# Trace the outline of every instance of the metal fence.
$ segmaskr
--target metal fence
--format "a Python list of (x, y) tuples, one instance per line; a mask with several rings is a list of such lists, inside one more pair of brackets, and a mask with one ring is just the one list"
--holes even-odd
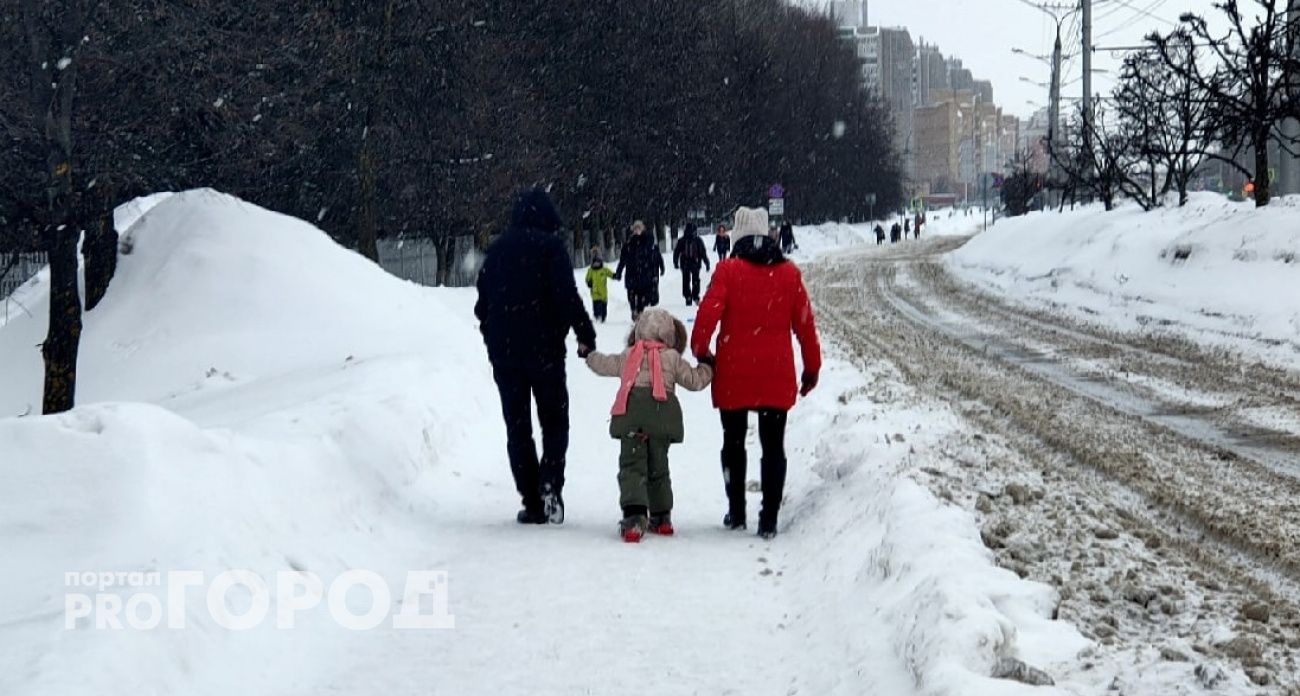
[[(47, 264), (46, 253), (24, 253), (22, 254), (0, 254), (0, 274), (8, 267), (8, 271), (0, 279), (0, 324), (7, 323), (12, 316), (25, 311), (10, 296), (18, 289), (43, 269)], [(10, 262), (15, 262), (13, 266), (9, 266)]]
[[(431, 239), (387, 239), (378, 241), (379, 264), (383, 269), (395, 276), (426, 286), (438, 286), (440, 262), (437, 247)], [(446, 285), (453, 287), (467, 287), (474, 285), (483, 255), (477, 248), (477, 239), (471, 236), (452, 237), (451, 262), (446, 275)], [(567, 232), (561, 233), (576, 269), (590, 264), (592, 248), (602, 246), (597, 236), (585, 233), (576, 241), (573, 234)], [(619, 238), (614, 237), (614, 249), (602, 248), (602, 253), (607, 262), (617, 258)]]
[[(387, 239), (378, 241), (379, 265), (386, 271), (400, 278), (426, 286), (438, 286), (440, 265), (438, 250), (434, 242), (428, 239)], [(446, 285), (453, 287), (464, 287), (473, 285), (478, 269), (480, 256), (476, 251), (474, 237), (463, 236), (453, 238), (451, 253), (452, 260), (446, 274)]]

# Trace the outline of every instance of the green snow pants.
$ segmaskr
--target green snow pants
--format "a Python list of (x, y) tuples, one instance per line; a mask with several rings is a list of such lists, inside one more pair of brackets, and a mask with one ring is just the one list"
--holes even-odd
[(621, 448), (618, 479), (620, 490), (620, 505), (625, 515), (640, 514), (657, 514), (671, 511), (673, 502), (668, 455), (671, 440), (666, 437), (648, 437), (638, 432), (620, 437)]

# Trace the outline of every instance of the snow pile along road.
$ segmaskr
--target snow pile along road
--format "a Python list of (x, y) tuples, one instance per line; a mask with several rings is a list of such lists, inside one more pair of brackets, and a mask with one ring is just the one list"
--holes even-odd
[[(7, 552), (0, 602), (0, 691), (9, 694), (63, 693), (284, 693), (294, 683), (313, 682), (320, 665), (343, 658), (345, 632), (311, 611), (299, 619), (315, 630), (275, 631), (275, 617), (248, 633), (217, 627), (206, 607), (205, 586), (171, 598), (185, 607), (188, 630), (93, 630), (93, 618), (65, 631), (65, 592), (96, 594), (97, 587), (64, 586), (66, 572), (201, 571), (209, 582), (226, 569), (249, 569), (273, 584), (279, 571), (307, 570), (328, 581), (349, 568), (418, 569), (407, 554), (426, 539), (409, 517), (437, 502), (424, 477), (444, 455), (436, 445), (463, 437), (461, 427), (488, 419), (495, 409), (483, 395), (456, 388), (465, 380), (487, 381), (472, 327), (459, 322), (431, 293), (394, 279), (306, 224), (210, 191), (193, 191), (169, 197), (127, 230), (117, 276), (103, 305), (85, 316), (78, 409), (61, 417), (0, 419), (0, 544)], [(0, 409), (11, 415), (40, 402), (40, 361), (34, 345), (44, 333), (45, 299), (36, 288), (32, 317), (14, 321), (0, 331)], [(233, 612), (249, 610), (251, 593), (237, 586), (227, 597)], [(362, 614), (369, 599), (359, 592), (347, 600)]]
[(1234, 203), (1216, 194), (1194, 194), (1188, 206), (1147, 212), (1129, 204), (1107, 213), (1098, 204), (1062, 214), (1047, 212), (1002, 220), (949, 257), (947, 267), (962, 279), (1040, 308), (1061, 308), (1086, 321), (1104, 321), (1121, 330), (1171, 332), (1293, 365), (1300, 364), (1300, 307), (1295, 300), (1300, 283), (1300, 198), (1275, 199), (1270, 206), (1257, 210), (1250, 202)]
[[(7, 694), (174, 693), (200, 694), (369, 693), (616, 693), (652, 685), (662, 693), (1008, 694), (1031, 688), (991, 676), (1006, 658), (1018, 658), (1072, 683), (1083, 639), (1067, 624), (1050, 620), (1057, 599), (1051, 589), (995, 567), (970, 515), (930, 494), (912, 480), (959, 421), (941, 409), (913, 405), (895, 372), (849, 363), (831, 347), (822, 386), (792, 413), (788, 444), (792, 464), (781, 537), (771, 543), (721, 530), (720, 428), (706, 396), (686, 395), (687, 441), (672, 452), (678, 536), (630, 547), (615, 541), (617, 445), (607, 437), (607, 413), (617, 382), (591, 376), (574, 356), (568, 364), (573, 420), (565, 526), (522, 529), (512, 521), (517, 502), (508, 470), (495, 390), (472, 316), (473, 290), (430, 290), (396, 280), (309, 225), (208, 190), (153, 199), (130, 213), (117, 275), (103, 304), (85, 317), (78, 410), (55, 417), (15, 417), (38, 403), (46, 285), (39, 279), (26, 290), (31, 314), (0, 328), (0, 539), (8, 569), (0, 583), (0, 692)], [(100, 590), (65, 584), (69, 573), (199, 571), (208, 583), (188, 590), (146, 589), (186, 615), (186, 628), (139, 630), (120, 606), (140, 588), (106, 587), (105, 603), (66, 629), (65, 594)], [(272, 583), (269, 618), (244, 632), (220, 626), (208, 604), (213, 579), (236, 568)], [(447, 570), (455, 630), (396, 630), (391, 618), (415, 608), (403, 593), (408, 572)], [(612, 285), (611, 323), (599, 327), (600, 348), (615, 351), (629, 328), (622, 287)], [(386, 599), (361, 588), (328, 598), (331, 584), (349, 570), (373, 572), (392, 592)], [(274, 585), (283, 573), (320, 606), (296, 612), (292, 630), (276, 628), (289, 595)], [(351, 631), (332, 620), (331, 601), (360, 616), (373, 610), (382, 618), (373, 630)], [(238, 616), (257, 609), (256, 594), (238, 584), (215, 604)], [(660, 288), (665, 307), (689, 322), (675, 273)]]

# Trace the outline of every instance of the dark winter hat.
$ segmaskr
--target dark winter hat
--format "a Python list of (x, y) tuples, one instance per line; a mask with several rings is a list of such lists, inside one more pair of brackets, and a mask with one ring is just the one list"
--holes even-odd
[(684, 229), (686, 235), (690, 236), (697, 234), (697, 225), (693, 222), (687, 222)]
[(511, 227), (517, 229), (530, 228), (548, 232), (558, 231), (562, 226), (562, 222), (548, 194), (539, 188), (520, 192), (513, 209), (511, 223)]

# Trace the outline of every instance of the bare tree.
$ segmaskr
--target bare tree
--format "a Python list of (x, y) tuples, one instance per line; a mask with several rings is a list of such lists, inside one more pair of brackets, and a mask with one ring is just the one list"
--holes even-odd
[[(1204, 160), (1217, 150), (1210, 127), (1211, 98), (1188, 76), (1188, 71), (1173, 71), (1161, 61), (1152, 61), (1148, 52), (1132, 54), (1126, 58), (1119, 87), (1115, 96), (1116, 107), (1124, 118), (1142, 122), (1147, 129), (1143, 149), (1165, 170), (1165, 180), (1160, 193), (1177, 190), (1180, 206), (1186, 205), (1191, 178)], [(1180, 59), (1188, 69), (1201, 58), (1194, 39), (1185, 29), (1178, 29), (1166, 36), (1165, 54)]]
[[(1215, 138), (1231, 149), (1231, 154), (1209, 153), (1214, 158), (1230, 162), (1255, 180), (1254, 196), (1257, 207), (1267, 205), (1271, 199), (1268, 145), (1272, 140), (1294, 155), (1296, 145), (1281, 132), (1283, 122), (1300, 113), (1300, 107), (1286, 77), (1300, 72), (1300, 61), (1289, 47), (1300, 20), (1287, 11), (1287, 0), (1247, 0), (1258, 12), (1253, 22), (1244, 17), (1239, 0), (1221, 0), (1213, 5), (1227, 20), (1229, 27), (1223, 35), (1215, 35), (1205, 17), (1192, 13), (1181, 15), (1182, 31), (1169, 35), (1151, 34), (1148, 39), (1164, 66), (1181, 80), (1185, 80), (1209, 102), (1206, 116)], [(1212, 66), (1187, 57), (1190, 46), (1205, 46), (1215, 61)], [(1254, 172), (1239, 166), (1234, 158), (1247, 146), (1254, 152)]]
[(77, 205), (73, 166), (73, 116), (80, 56), (87, 23), (100, 4), (92, 0), (21, 0), (23, 25), (29, 47), (30, 93), (31, 112), (39, 125), (45, 152), (43, 172), (45, 199), (43, 209), (37, 212), (40, 232), (49, 259), (51, 283), (48, 332), (42, 347), (45, 364), (43, 412), (49, 414), (72, 409), (75, 399), (77, 360), (82, 323), (82, 310), (78, 287), (77, 243), (80, 229), (74, 216)]

